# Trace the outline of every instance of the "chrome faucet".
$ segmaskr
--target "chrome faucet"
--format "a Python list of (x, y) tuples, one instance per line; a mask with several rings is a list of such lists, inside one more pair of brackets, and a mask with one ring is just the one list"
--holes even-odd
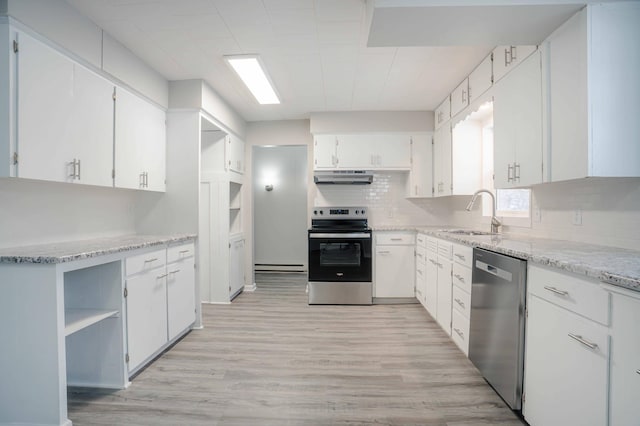
[(472, 208), (479, 194), (486, 193), (490, 195), (492, 200), (492, 205), (491, 228), (491, 233), (499, 233), (499, 228), (502, 224), (497, 218), (495, 213), (496, 211), (496, 200), (494, 195), (491, 191), (484, 189), (480, 189), (473, 194), (472, 198), (466, 208), (467, 211), (471, 211)]

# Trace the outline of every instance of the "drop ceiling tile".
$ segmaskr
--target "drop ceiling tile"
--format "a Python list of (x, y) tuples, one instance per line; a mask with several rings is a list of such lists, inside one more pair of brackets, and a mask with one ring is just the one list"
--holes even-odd
[(217, 13), (217, 10), (214, 5), (210, 0), (182, 0), (178, 1), (174, 0), (162, 0), (162, 7), (164, 11), (172, 15), (196, 15)]
[(361, 31), (361, 23), (358, 21), (346, 21), (344, 22), (322, 22), (318, 24), (318, 37), (320, 45), (334, 45), (355, 44), (359, 44)]
[(275, 34), (284, 34), (288, 35), (307, 34), (315, 35), (316, 31), (315, 15), (312, 9), (287, 9), (283, 10), (277, 10), (269, 11), (270, 20)]
[(365, 7), (365, 2), (362, 0), (316, 0), (316, 11), (317, 19), (322, 22), (335, 21), (350, 21), (359, 20), (364, 17)]
[(314, 9), (314, 4), (313, 0), (263, 0), (264, 5), (267, 10), (272, 10), (295, 9)]

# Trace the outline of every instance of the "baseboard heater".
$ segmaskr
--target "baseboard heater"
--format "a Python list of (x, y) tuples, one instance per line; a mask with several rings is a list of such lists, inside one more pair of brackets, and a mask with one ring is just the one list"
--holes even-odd
[(255, 272), (307, 272), (306, 266), (302, 264), (259, 264), (255, 263), (254, 268)]

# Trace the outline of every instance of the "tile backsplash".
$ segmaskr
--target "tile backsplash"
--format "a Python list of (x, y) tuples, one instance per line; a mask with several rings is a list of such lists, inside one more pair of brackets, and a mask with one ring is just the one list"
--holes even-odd
[(366, 206), (369, 211), (369, 222), (372, 227), (381, 226), (410, 225), (440, 225), (448, 222), (449, 208), (445, 202), (438, 205), (423, 206), (422, 200), (406, 199), (408, 172), (375, 172), (373, 182), (369, 185), (324, 185), (316, 186), (316, 193), (314, 201), (314, 206)]

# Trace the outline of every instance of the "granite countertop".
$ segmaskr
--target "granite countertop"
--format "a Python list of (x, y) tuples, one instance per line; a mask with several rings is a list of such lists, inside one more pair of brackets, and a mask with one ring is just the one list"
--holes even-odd
[(196, 238), (196, 234), (178, 234), (174, 235), (131, 235), (56, 243), (4, 248), (0, 248), (0, 263), (26, 263), (51, 264), (68, 262), (100, 256), (166, 244), (190, 241)]
[(447, 233), (444, 228), (424, 227), (413, 227), (416, 231), (447, 240), (486, 249), (526, 260), (532, 263), (556, 268), (636, 291), (640, 291), (640, 251), (560, 240), (545, 239), (511, 234), (468, 236), (470, 235)]

